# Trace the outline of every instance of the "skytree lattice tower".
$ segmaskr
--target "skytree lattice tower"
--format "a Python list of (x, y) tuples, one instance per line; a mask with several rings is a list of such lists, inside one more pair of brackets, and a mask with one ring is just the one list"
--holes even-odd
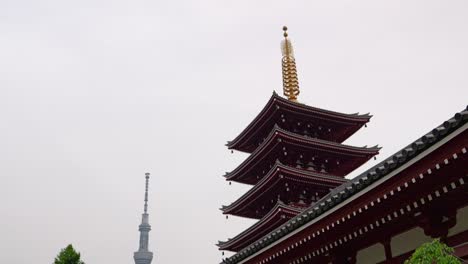
[(149, 234), (151, 227), (149, 223), (149, 214), (147, 213), (148, 201), (148, 191), (149, 179), (150, 173), (145, 173), (146, 182), (145, 187), (144, 208), (144, 212), (142, 215), (142, 221), (139, 226), (140, 238), (139, 243), (139, 247), (138, 251), (134, 253), (135, 264), (150, 264), (152, 261), (153, 253), (148, 250)]

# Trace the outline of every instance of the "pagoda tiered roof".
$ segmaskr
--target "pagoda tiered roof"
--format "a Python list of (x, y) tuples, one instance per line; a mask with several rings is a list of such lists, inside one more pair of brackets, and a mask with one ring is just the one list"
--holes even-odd
[[(326, 140), (341, 143), (352, 135), (370, 120), (371, 115), (367, 114), (347, 114), (321, 109), (285, 99), (273, 92), (273, 94), (268, 102), (258, 115), (235, 139), (227, 143), (228, 148), (250, 153), (254, 151), (275, 125), (279, 125), (281, 127), (304, 135), (308, 134)], [(291, 125), (289, 121), (295, 120), (295, 126), (298, 122), (300, 126), (293, 128), (284, 126)]]
[[(275, 125), (273, 129), (265, 140), (247, 159), (231, 172), (225, 175), (227, 180), (250, 184), (255, 184), (262, 176), (257, 170), (262, 166), (269, 166), (268, 171), (272, 166), (276, 159), (286, 159), (289, 151), (290, 153), (314, 153), (326, 163), (328, 167), (325, 173), (343, 177), (364, 163), (372, 157), (377, 154), (380, 148), (376, 146), (372, 147), (356, 147), (309, 137), (289, 132)], [(307, 168), (312, 170), (312, 167)]]
[[(352, 217), (390, 197), (408, 186), (419, 188), (424, 182), (418, 183), (441, 169), (441, 166), (449, 165), (460, 160), (460, 164), (466, 164), (466, 159), (458, 155), (466, 155), (468, 143), (468, 106), (453, 117), (379, 163), (348, 182), (336, 188), (317, 202), (280, 226), (258, 239), (227, 259), (223, 259), (222, 264), (251, 263), (247, 262), (262, 253), (268, 257), (267, 250), (271, 250), (275, 246), (281, 250), (280, 242), (292, 239), (294, 235), (301, 236), (300, 231), (315, 227), (317, 231), (310, 236), (314, 237), (318, 234), (325, 234), (334, 231), (337, 224), (344, 226), (343, 221)], [(449, 176), (437, 175), (441, 178), (446, 178), (448, 186), (435, 191), (427, 196), (428, 200), (408, 201), (410, 205), (402, 204), (401, 215), (406, 215), (405, 211), (410, 211), (424, 205), (424, 201), (432, 200), (444, 193), (458, 186), (454, 183), (448, 182)], [(319, 241), (323, 246), (320, 251), (310, 248), (309, 255), (314, 255), (319, 252), (327, 254), (337, 243), (323, 244), (330, 241)], [(377, 215), (381, 223), (385, 223), (385, 218), (391, 219), (397, 211), (390, 211), (385, 206), (385, 215)], [(459, 174), (460, 180), (456, 183), (464, 186), (467, 179), (466, 166), (461, 166), (465, 170)], [(423, 172), (419, 174), (412, 171), (408, 172), (411, 166), (422, 162), (427, 165), (417, 168)], [(340, 209), (347, 212), (338, 218), (338, 222), (332, 222), (332, 213), (338, 213)], [(367, 204), (362, 202), (371, 193), (380, 198), (371, 201)], [(446, 158), (439, 161), (426, 158), (432, 155), (438, 155)], [(377, 226), (375, 223), (358, 230), (366, 232)], [(411, 180), (398, 182), (402, 185), (395, 185), (397, 179), (404, 176)], [(457, 148), (457, 154), (447, 150), (439, 150), (445, 146), (451, 150)], [(388, 188), (384, 191), (374, 191), (380, 188)], [(357, 212), (345, 208), (357, 208)], [(354, 236), (362, 235), (354, 231)], [(315, 241), (309, 236), (306, 240)], [(275, 258), (272, 263), (279, 263)], [(325, 226), (327, 228), (321, 228), (317, 225)], [(352, 238), (351, 233), (346, 237)], [(300, 263), (293, 260), (291, 263)], [(417, 193), (416, 190), (410, 193)], [(387, 187), (392, 184), (392, 188)], [(306, 260), (311, 261), (310, 257)]]
[(242, 196), (230, 205), (221, 208), (224, 214), (229, 214), (251, 218), (259, 219), (268, 213), (272, 208), (278, 197), (283, 201), (289, 204), (297, 202), (298, 197), (298, 193), (303, 193), (304, 197), (303, 206), (309, 206), (311, 202), (315, 201), (327, 193), (332, 189), (348, 181), (344, 178), (287, 166), (278, 161), (275, 164), (269, 171), (258, 183)]
[(225, 242), (220, 241), (217, 245), (220, 250), (227, 250), (236, 252), (247, 246), (261, 237), (279, 226), (298, 214), (304, 210), (304, 208), (301, 208), (287, 205), (280, 201), (277, 202), (273, 209), (267, 214), (253, 225), (239, 234), (233, 238)]

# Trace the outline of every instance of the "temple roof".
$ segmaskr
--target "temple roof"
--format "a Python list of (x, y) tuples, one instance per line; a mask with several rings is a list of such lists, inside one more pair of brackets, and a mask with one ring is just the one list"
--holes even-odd
[(273, 243), (289, 235), (305, 225), (313, 222), (333, 208), (341, 204), (358, 193), (369, 188), (374, 188), (379, 185), (378, 181), (392, 172), (397, 169), (408, 163), (430, 147), (441, 141), (449, 135), (456, 131), (464, 131), (468, 130), (468, 105), (465, 109), (458, 113), (453, 117), (402, 149), (375, 166), (366, 171), (335, 189), (312, 206), (290, 220), (255, 242), (246, 247), (234, 255), (222, 261), (223, 264), (231, 264), (238, 263), (247, 258), (268, 247)]
[(303, 208), (293, 207), (295, 206), (289, 206), (278, 200), (274, 208), (272, 208), (268, 214), (267, 214), (253, 225), (247, 229), (233, 238), (225, 242), (220, 241), (217, 245), (221, 251), (222, 250), (237, 251), (264, 235), (296, 215), (303, 211)]
[(380, 148), (376, 146), (372, 147), (356, 147), (295, 134), (287, 131), (275, 126), (263, 143), (243, 162), (235, 169), (231, 172), (225, 175), (226, 179), (247, 184), (255, 184), (258, 180), (255, 175), (251, 175), (252, 169), (260, 163), (265, 160), (268, 155), (275, 152), (282, 153), (284, 152), (277, 149), (280, 145), (298, 149), (302, 152), (307, 151), (312, 151), (316, 153), (327, 153), (332, 156), (343, 157), (340, 166), (336, 166), (335, 171), (331, 172), (337, 176), (344, 176), (359, 166), (378, 153)]
[[(267, 202), (273, 198), (276, 200), (279, 193), (275, 191), (279, 188), (283, 188), (285, 183), (290, 182), (297, 185), (297, 184), (310, 186), (311, 189), (317, 191), (319, 190), (328, 192), (330, 190), (348, 181), (341, 177), (333, 176), (301, 169), (294, 168), (284, 165), (277, 161), (267, 174), (252, 188), (229, 206), (223, 206), (221, 209), (223, 213), (252, 218), (258, 218), (263, 217), (263, 215), (259, 216), (255, 213), (257, 206), (252, 205), (259, 201)], [(270, 210), (268, 207), (264, 210)]]
[(367, 114), (347, 114), (321, 109), (285, 99), (273, 92), (273, 94), (268, 102), (257, 116), (234, 140), (230, 141), (226, 144), (229, 148), (251, 153), (257, 147), (260, 140), (270, 132), (272, 125), (280, 123), (276, 120), (281, 118), (281, 114), (292, 115), (302, 120), (321, 123), (328, 122), (334, 124), (338, 129), (321, 138), (322, 139), (341, 143), (353, 134), (369, 121), (372, 115)]

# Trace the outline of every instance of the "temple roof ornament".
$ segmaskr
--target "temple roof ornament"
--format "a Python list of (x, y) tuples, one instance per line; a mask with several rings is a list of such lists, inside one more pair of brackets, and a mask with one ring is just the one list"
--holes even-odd
[(297, 97), (300, 93), (296, 66), (293, 49), (290, 39), (288, 39), (287, 27), (284, 25), (283, 30), (284, 39), (281, 43), (282, 57), (282, 63), (283, 85), (283, 92), (286, 97), (291, 101), (297, 102)]

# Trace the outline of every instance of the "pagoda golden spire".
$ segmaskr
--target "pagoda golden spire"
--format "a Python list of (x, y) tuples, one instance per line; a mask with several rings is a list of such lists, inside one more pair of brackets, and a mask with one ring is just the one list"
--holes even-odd
[(287, 27), (285, 26), (283, 27), (284, 35), (283, 33), (285, 39), (281, 42), (282, 58), (282, 64), (283, 86), (283, 93), (289, 100), (297, 102), (297, 97), (300, 93), (295, 60), (294, 56), (293, 49), (291, 42), (288, 38)]

